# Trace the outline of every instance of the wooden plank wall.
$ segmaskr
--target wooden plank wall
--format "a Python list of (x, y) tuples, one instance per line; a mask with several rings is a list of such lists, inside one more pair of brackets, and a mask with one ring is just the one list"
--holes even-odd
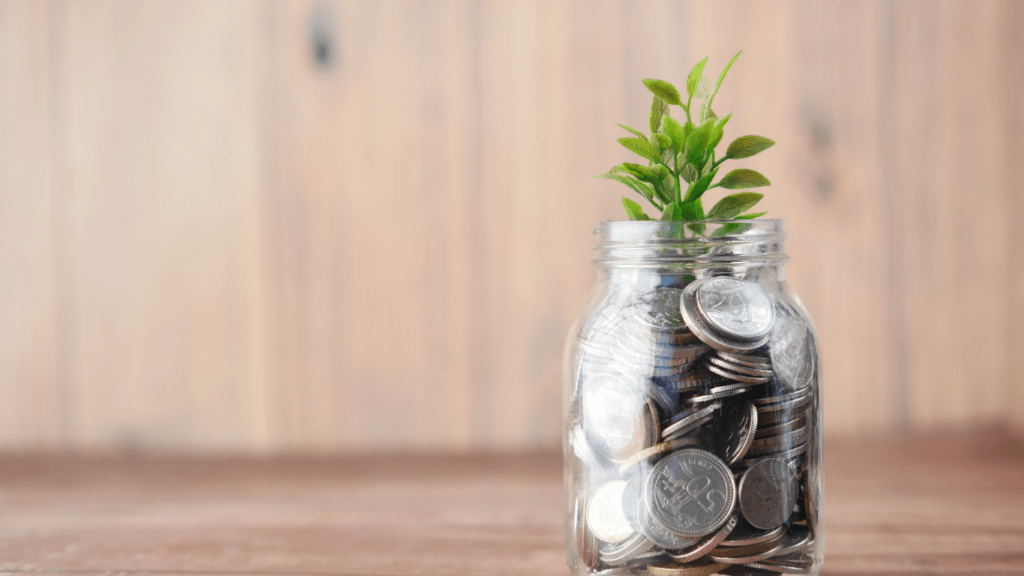
[(522, 449), (558, 444), (560, 358), (565, 331), (594, 281), (591, 229), (598, 220), (621, 218), (618, 185), (591, 178), (628, 156), (615, 143), (618, 122), (644, 126), (649, 98), (639, 79), (658, 76), (681, 83), (691, 64), (707, 54), (714, 74), (739, 47), (745, 50), (715, 102), (734, 113), (727, 138), (754, 132), (774, 137), (779, 146), (748, 163), (773, 179), (764, 204), (790, 230), (788, 278), (816, 319), (824, 354), (826, 429), (835, 434), (1004, 422), (1024, 427), (1024, 326), (1021, 185), (1014, 172), (1021, 153), (1024, 13), (1013, 0), (925, 2), (669, 2), (497, 1), (95, 2), (0, 0), (0, 445), (6, 449), (138, 449), (217, 452)]

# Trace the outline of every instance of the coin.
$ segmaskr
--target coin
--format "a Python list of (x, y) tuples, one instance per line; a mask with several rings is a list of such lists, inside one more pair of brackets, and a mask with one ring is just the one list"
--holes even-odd
[(758, 406), (768, 406), (788, 402), (792, 402), (803, 398), (809, 394), (809, 389), (805, 388), (796, 391), (780, 395), (771, 396), (767, 396), (763, 398), (756, 399), (755, 402)]
[(813, 562), (808, 559), (802, 560), (783, 560), (775, 557), (759, 562), (751, 562), (746, 565), (751, 568), (773, 572), (781, 574), (798, 575), (810, 575)]
[(624, 516), (634, 532), (639, 533), (640, 531), (639, 517), (637, 511), (642, 498), (643, 488), (647, 472), (642, 468), (634, 473), (626, 480), (626, 484), (623, 490), (621, 506)]
[(635, 312), (633, 317), (644, 324), (658, 330), (684, 330), (686, 326), (680, 314), (679, 304), (682, 290), (677, 288), (661, 288), (642, 295), (633, 303), (632, 307)]
[(698, 309), (696, 293), (702, 284), (703, 280), (698, 280), (688, 286), (683, 292), (681, 300), (681, 314), (689, 328), (697, 338), (718, 351), (727, 352), (743, 353), (758, 348), (768, 341), (768, 336), (753, 340), (730, 337), (717, 332), (702, 315)]
[(744, 524), (745, 528), (738, 528), (733, 531), (727, 539), (723, 540), (720, 546), (727, 547), (745, 547), (760, 544), (774, 540), (785, 532), (785, 526), (780, 526), (772, 530), (766, 532), (756, 531), (751, 531), (749, 525)]
[(622, 510), (622, 494), (627, 482), (620, 480), (613, 480), (601, 486), (592, 496), (588, 505), (586, 517), (588, 527), (597, 538), (607, 543), (618, 543), (633, 535), (634, 531), (629, 524)]
[(641, 534), (637, 534), (622, 543), (602, 550), (599, 557), (601, 561), (613, 566), (623, 564), (652, 548), (654, 543)]
[(591, 378), (584, 386), (582, 397), (583, 424), (588, 438), (595, 441), (590, 446), (607, 458), (618, 461), (653, 443), (656, 438), (657, 419), (648, 403), (643, 401), (634, 384), (612, 374), (604, 373)]
[(710, 451), (724, 460), (727, 464), (731, 464), (744, 456), (748, 451), (753, 440), (757, 427), (757, 412), (753, 405), (748, 400), (735, 398), (728, 398), (721, 401), (723, 407), (719, 412), (720, 416), (716, 418), (705, 427), (709, 430), (707, 434)]
[(775, 555), (782, 546), (781, 543), (774, 547), (763, 552), (741, 557), (736, 557), (722, 556), (716, 553), (707, 556), (710, 560), (727, 564), (748, 564), (754, 562), (758, 562), (770, 558)]
[(728, 567), (726, 564), (709, 562), (702, 560), (682, 566), (673, 564), (669, 565), (649, 565), (647, 569), (652, 576), (710, 576)]
[(704, 394), (696, 395), (686, 399), (687, 403), (696, 404), (724, 398), (739, 395), (748, 392), (752, 389), (750, 385), (746, 384), (715, 386)]
[[(685, 427), (677, 430), (671, 435), (665, 438), (665, 440), (673, 440), (681, 438), (688, 435), (705, 424), (714, 419), (714, 414), (709, 414)], [(694, 439), (696, 443), (696, 439)]]
[(739, 509), (745, 520), (753, 527), (768, 530), (775, 528), (783, 524), (791, 515), (796, 503), (797, 493), (797, 470), (785, 461), (774, 458), (764, 458), (753, 465), (743, 474), (738, 485), (739, 497)]
[(596, 569), (598, 565), (598, 546), (595, 538), (586, 527), (585, 518), (585, 506), (582, 498), (577, 497), (575, 501), (573, 523), (573, 532), (575, 540), (575, 545), (579, 560), (588, 568), (592, 570)]
[(697, 449), (683, 449), (672, 453), (662, 459), (654, 466), (646, 484), (644, 495), (648, 510), (653, 520), (673, 533), (690, 537), (700, 537), (711, 533), (725, 523), (732, 512), (736, 502), (736, 488), (734, 478), (727, 465), (711, 453)]
[(721, 407), (721, 402), (714, 402), (704, 407), (693, 410), (666, 427), (662, 431), (662, 436), (666, 438), (672, 436), (678, 431), (687, 427), (706, 416), (710, 415)]
[(722, 528), (712, 535), (706, 537), (684, 552), (669, 553), (669, 555), (674, 561), (685, 563), (691, 562), (704, 556), (710, 552), (722, 542), (735, 527), (739, 517), (734, 513)]
[(708, 355), (707, 362), (723, 370), (756, 378), (768, 378), (774, 374), (771, 369), (753, 368), (739, 364), (734, 364), (724, 360), (716, 355)]
[(769, 376), (752, 376), (723, 369), (715, 365), (707, 365), (708, 370), (716, 374), (735, 381), (751, 384), (763, 384), (769, 381)]
[(778, 379), (783, 385), (792, 390), (801, 389), (809, 385), (815, 369), (815, 352), (811, 333), (806, 325), (788, 312), (779, 313), (779, 318), (772, 330), (769, 348), (770, 357)]
[(772, 367), (769, 359), (764, 357), (750, 354), (735, 354), (719, 351), (715, 354), (727, 362), (752, 368), (770, 370)]
[(800, 526), (792, 525), (787, 531), (783, 544), (783, 548), (778, 552), (777, 556), (785, 556), (802, 552), (813, 545), (813, 541), (812, 534), (808, 528)]
[(781, 423), (769, 426), (759, 427), (755, 434), (755, 439), (779, 435), (784, 435), (790, 433), (794, 430), (806, 425), (807, 421), (805, 415), (800, 415), (795, 418)]
[(769, 334), (775, 318), (775, 309), (772, 299), (762, 287), (755, 283), (727, 277), (714, 277), (700, 284), (696, 291), (696, 300), (699, 311), (711, 327), (721, 334), (741, 340), (757, 340)]
[(639, 451), (624, 461), (620, 467), (620, 475), (626, 475), (632, 467), (651, 458), (684, 447), (696, 445), (696, 440), (689, 438), (679, 438), (677, 439), (667, 440)]

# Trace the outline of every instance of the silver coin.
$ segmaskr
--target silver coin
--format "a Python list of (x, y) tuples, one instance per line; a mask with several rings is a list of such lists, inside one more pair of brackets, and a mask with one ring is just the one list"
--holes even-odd
[(810, 575), (813, 562), (809, 559), (795, 560), (781, 559), (776, 556), (765, 560), (761, 562), (750, 562), (745, 565), (751, 568), (783, 574), (792, 575)]
[(706, 556), (713, 561), (728, 564), (748, 564), (765, 560), (772, 557), (778, 553), (782, 546), (781, 543), (763, 552), (741, 557), (729, 557), (712, 554)]
[(769, 377), (761, 375), (762, 376), (751, 376), (730, 371), (721, 368), (715, 365), (706, 365), (707, 369), (712, 372), (730, 380), (751, 384), (763, 384), (769, 382)]
[(757, 412), (753, 405), (746, 399), (728, 398), (722, 401), (722, 408), (719, 412), (720, 416), (707, 426), (708, 445), (711, 452), (723, 459), (729, 465), (745, 456), (753, 441), (757, 426)]
[(586, 515), (588, 528), (599, 540), (610, 543), (622, 542), (634, 534), (634, 531), (628, 522), (622, 510), (622, 497), (626, 482), (622, 480), (613, 480), (604, 484), (594, 493), (589, 502)]
[(721, 407), (721, 402), (713, 402), (707, 406), (694, 410), (670, 424), (662, 430), (662, 436), (666, 438), (673, 435), (682, 429), (688, 427), (692, 424), (705, 417), (710, 415)]
[(728, 362), (752, 368), (770, 370), (772, 367), (769, 359), (761, 356), (757, 356), (749, 354), (734, 354), (720, 351), (716, 353), (719, 357)]
[(684, 289), (681, 300), (681, 313), (687, 325), (696, 337), (711, 347), (721, 352), (737, 353), (741, 354), (760, 347), (770, 339), (768, 335), (758, 339), (752, 340), (741, 339), (722, 334), (716, 331), (702, 315), (698, 309), (696, 293), (703, 284), (703, 280), (697, 280)]
[(796, 391), (780, 395), (770, 396), (757, 399), (753, 402), (759, 406), (765, 406), (787, 402), (795, 401), (809, 395), (810, 390), (809, 388), (805, 388)]
[(644, 294), (630, 305), (634, 311), (634, 318), (644, 325), (659, 330), (683, 330), (687, 329), (686, 325), (681, 316), (679, 304), (682, 290), (677, 288), (661, 288)]
[(774, 373), (769, 369), (751, 368), (743, 365), (730, 363), (715, 355), (707, 356), (707, 362), (712, 365), (716, 366), (727, 371), (752, 377), (767, 380)]
[[(808, 448), (808, 444), (806, 442), (795, 447), (785, 451), (772, 454), (769, 456), (772, 458), (788, 461), (799, 457), (806, 453)], [(735, 468), (745, 470), (749, 468), (761, 460), (762, 456), (753, 456), (748, 453), (747, 457), (731, 465)]]
[(605, 373), (596, 376), (584, 384), (581, 401), (582, 421), (588, 438), (595, 441), (590, 445), (603, 456), (616, 461), (626, 458), (641, 449), (652, 444), (658, 418), (650, 414), (651, 409), (639, 393), (635, 384), (613, 374)]
[(743, 475), (739, 483), (739, 509), (744, 518), (751, 526), (764, 530), (773, 529), (783, 524), (792, 513), (796, 503), (798, 487), (796, 469), (785, 461), (773, 458), (764, 458), (749, 468)]
[(598, 552), (599, 548), (595, 537), (589, 531), (586, 526), (585, 517), (585, 511), (586, 507), (582, 498), (578, 497), (575, 500), (573, 522), (573, 529), (574, 543), (579, 560), (590, 570), (595, 570), (599, 565)]
[(643, 553), (652, 548), (654, 544), (642, 534), (637, 534), (621, 544), (600, 551), (600, 560), (612, 566), (622, 565), (638, 555)]
[(719, 386), (711, 389), (706, 394), (696, 395), (686, 399), (687, 403), (696, 404), (739, 395), (749, 392), (751, 389), (750, 385), (742, 384), (736, 385)]
[(756, 283), (727, 277), (715, 277), (707, 280), (700, 285), (695, 294), (699, 312), (716, 332), (732, 338), (750, 341), (762, 338), (770, 333), (775, 317), (775, 309), (772, 299), (764, 289)]
[(692, 548), (683, 551), (668, 554), (675, 562), (688, 563), (694, 561), (708, 554), (723, 541), (738, 523), (738, 516), (734, 513), (722, 528), (712, 535), (710, 535), (699, 541)]
[(671, 532), (685, 537), (699, 537), (712, 533), (725, 523), (735, 507), (736, 489), (734, 478), (727, 465), (711, 453), (697, 449), (682, 449), (662, 458), (654, 467), (645, 486), (645, 499), (651, 518)]
[(785, 435), (790, 433), (794, 430), (806, 425), (807, 421), (805, 416), (802, 415), (794, 419), (783, 423), (770, 426), (760, 427), (755, 433), (755, 439), (760, 438), (781, 435)]
[(690, 547), (699, 540), (699, 538), (682, 535), (669, 530), (663, 526), (653, 518), (649, 506), (643, 501), (638, 508), (638, 515), (640, 520), (641, 530), (645, 537), (651, 541), (656, 545), (668, 550), (686, 549)]
[[(685, 427), (677, 430), (663, 440), (669, 441), (680, 439), (714, 419), (714, 414), (709, 414)], [(695, 440), (695, 445), (700, 443)]]
[(764, 543), (772, 540), (780, 536), (786, 529), (784, 525), (766, 532), (750, 532), (750, 528), (738, 528), (733, 531), (728, 538), (720, 544), (724, 547), (737, 547), (750, 546)]
[(773, 560), (778, 558), (801, 553), (813, 547), (814, 542), (811, 531), (806, 527), (795, 525), (791, 525), (788, 530), (783, 545)]
[(780, 314), (772, 330), (769, 347), (769, 353), (778, 381), (791, 390), (798, 390), (809, 386), (815, 369), (815, 352), (810, 329), (800, 320), (787, 312)]
[(749, 456), (758, 456), (782, 452), (803, 443), (807, 440), (808, 429), (806, 425), (793, 430), (786, 434), (756, 438), (753, 442), (749, 452)]
[(636, 533), (641, 533), (638, 512), (638, 507), (641, 503), (646, 476), (649, 471), (648, 467), (643, 467), (631, 475), (627, 480), (622, 496), (622, 501), (621, 506), (625, 517), (627, 521)]

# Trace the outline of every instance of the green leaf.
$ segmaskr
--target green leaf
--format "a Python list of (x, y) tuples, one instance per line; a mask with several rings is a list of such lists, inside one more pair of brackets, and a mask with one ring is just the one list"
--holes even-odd
[(622, 124), (618, 124), (618, 126), (628, 131), (641, 138), (646, 138), (645, 134), (634, 128), (627, 125)]
[(707, 101), (711, 93), (711, 86), (710, 81), (708, 78), (701, 76), (698, 82), (697, 88), (693, 96), (696, 99)]
[(705, 160), (705, 154), (707, 146), (710, 140), (710, 133), (714, 126), (714, 120), (707, 120), (699, 126), (688, 136), (684, 152), (686, 161), (693, 164), (698, 168), (703, 167)]
[(625, 162), (620, 165), (613, 168), (612, 172), (620, 171), (628, 173), (642, 180), (649, 181), (654, 177), (654, 172), (649, 168), (635, 163)]
[(749, 220), (753, 219), (758, 218), (767, 214), (767, 211), (763, 212), (755, 213), (749, 213), (736, 216), (734, 219), (739, 220)]
[(729, 146), (726, 153), (727, 158), (736, 159), (740, 159), (753, 156), (773, 146), (775, 142), (765, 137), (756, 135), (747, 135), (735, 139)]
[(676, 195), (675, 185), (676, 185), (675, 179), (670, 171), (663, 165), (659, 164), (654, 166), (652, 181), (654, 192), (661, 201), (666, 205), (675, 201)]
[(729, 189), (746, 188), (750, 188), (770, 185), (770, 181), (760, 173), (756, 171), (748, 169), (738, 169), (730, 172), (717, 184), (720, 186)]
[(695, 221), (704, 220), (704, 215), (701, 199), (696, 199), (689, 202), (684, 202), (681, 206), (681, 215), (680, 219), (684, 220)]
[(715, 126), (712, 132), (712, 136), (709, 142), (708, 150), (714, 150), (721, 141), (724, 134), (724, 127), (731, 117), (731, 113), (724, 117), (716, 120)]
[(708, 213), (708, 219), (725, 220), (732, 219), (752, 207), (763, 198), (763, 194), (750, 192), (743, 192), (731, 195), (722, 198)]
[(673, 146), (673, 142), (671, 138), (664, 134), (656, 133), (651, 135), (652, 143), (656, 144), (662, 150), (670, 148)]
[(713, 237), (718, 237), (741, 234), (749, 230), (752, 226), (751, 224), (730, 222), (716, 229), (711, 235)]
[(652, 133), (657, 132), (660, 126), (662, 117), (668, 115), (669, 106), (666, 102), (655, 96), (652, 101), (649, 122), (649, 126)]
[(720, 75), (718, 80), (714, 91), (708, 101), (708, 105), (710, 105), (718, 91), (727, 73), (733, 64), (743, 51), (741, 49), (729, 62), (723, 70)]
[(696, 65), (694, 67), (689, 74), (687, 81), (687, 92), (690, 98), (693, 98), (696, 92), (705, 65), (709, 57), (706, 57)]
[(719, 169), (715, 169), (707, 174), (700, 178), (690, 186), (684, 199), (684, 202), (686, 202), (699, 199), (708, 188)]
[(630, 220), (650, 220), (650, 217), (644, 213), (640, 205), (630, 199), (623, 197), (621, 201), (626, 213)]
[(688, 183), (692, 182), (699, 178), (699, 174), (697, 169), (695, 165), (691, 163), (687, 163), (684, 167), (681, 172), (682, 178)]
[(645, 138), (625, 138), (618, 138), (618, 142), (627, 149), (653, 162), (660, 162), (660, 151)]
[(610, 172), (605, 174), (598, 175), (597, 178), (609, 179), (626, 185), (648, 200), (652, 205), (657, 206), (654, 202), (654, 191), (650, 185), (627, 176)]
[(663, 212), (661, 218), (662, 221), (674, 221), (683, 220), (682, 216), (681, 205), (673, 203), (667, 206)]
[(666, 103), (675, 105), (682, 106), (679, 92), (674, 85), (666, 81), (655, 79), (644, 79), (643, 82), (650, 92)]
[(673, 145), (677, 152), (681, 152), (685, 148), (686, 136), (686, 132), (684, 126), (670, 116), (663, 116), (659, 131), (671, 138)]

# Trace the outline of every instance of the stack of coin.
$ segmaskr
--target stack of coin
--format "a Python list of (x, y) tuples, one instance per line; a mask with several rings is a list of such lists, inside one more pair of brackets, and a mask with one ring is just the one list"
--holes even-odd
[(578, 557), (590, 572), (632, 574), (710, 574), (727, 569), (729, 574), (810, 573), (813, 566), (814, 528), (806, 453), (812, 440), (815, 358), (812, 336), (805, 323), (755, 282), (720, 276), (695, 280), (684, 288), (661, 287), (621, 303), (612, 301), (584, 325), (578, 338), (570, 442), (586, 479), (578, 497), (573, 525)]

